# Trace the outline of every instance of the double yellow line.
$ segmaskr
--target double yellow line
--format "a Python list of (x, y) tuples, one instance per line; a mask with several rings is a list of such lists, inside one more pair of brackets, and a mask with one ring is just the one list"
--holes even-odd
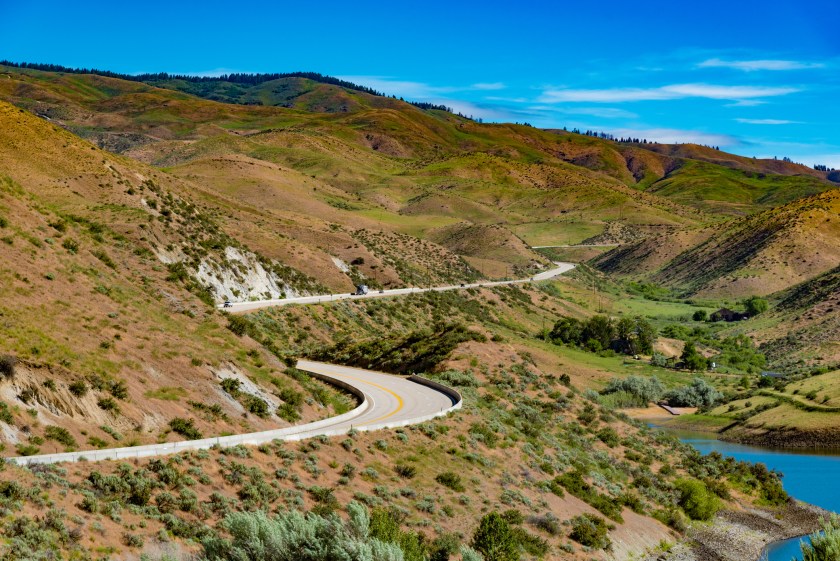
[(381, 385), (359, 378), (342, 374), (341, 377), (343, 377), (376, 387), (390, 394), (396, 398), (398, 405), (393, 411), (387, 414), (365, 422), (365, 424), (369, 424), (389, 418), (398, 413), (404, 406), (404, 401), (397, 393)]

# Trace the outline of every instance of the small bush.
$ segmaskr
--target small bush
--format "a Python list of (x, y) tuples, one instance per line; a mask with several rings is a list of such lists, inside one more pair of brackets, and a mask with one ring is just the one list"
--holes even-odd
[(583, 514), (572, 519), (572, 530), (570, 538), (585, 546), (597, 549), (606, 549), (612, 544), (607, 535), (608, 531), (607, 525), (603, 518), (593, 515), (587, 514)]
[(619, 436), (617, 432), (610, 427), (605, 427), (597, 432), (597, 437), (609, 447), (612, 448), (619, 444)]
[(190, 440), (194, 440), (202, 438), (202, 435), (194, 425), (194, 419), (185, 419), (177, 417), (169, 421), (169, 427), (175, 432)]
[(680, 495), (678, 504), (689, 517), (694, 520), (701, 520), (706, 521), (711, 519), (720, 507), (720, 502), (716, 496), (710, 491), (704, 483), (695, 479), (681, 479), (675, 482), (675, 486)]
[(821, 520), (821, 530), (809, 535), (809, 540), (800, 540), (800, 548), (802, 555), (803, 561), (824, 561), (836, 559), (840, 550), (840, 517), (833, 513), (828, 520)]
[(402, 464), (397, 464), (394, 469), (397, 474), (401, 477), (405, 479), (411, 479), (415, 477), (417, 473), (416, 467), (410, 465)]
[(112, 269), (117, 269), (117, 265), (114, 261), (108, 254), (101, 250), (96, 250), (91, 252), (93, 255), (108, 267)]
[(226, 378), (221, 381), (221, 386), (224, 391), (230, 395), (234, 397), (238, 397), (240, 390), (241, 383), (238, 379), (232, 378)]
[(266, 401), (256, 396), (248, 395), (244, 401), (244, 405), (247, 411), (256, 415), (261, 418), (267, 418), (269, 415), (269, 407)]
[(471, 542), (471, 547), (480, 553), (487, 561), (517, 561), (520, 557), (518, 544), (509, 523), (497, 512), (493, 512), (483, 516)]
[(56, 441), (68, 448), (78, 448), (78, 443), (68, 430), (62, 427), (51, 425), (46, 427), (45, 432), (45, 438)]
[(15, 373), (15, 368), (17, 364), (17, 360), (16, 357), (9, 355), (5, 355), (0, 358), (0, 377), (8, 378), (12, 378)]
[(118, 398), (116, 399), (124, 400), (128, 398), (128, 394), (127, 385), (124, 380), (116, 380), (109, 383), (109, 391), (113, 397)]
[(71, 383), (68, 387), (69, 391), (76, 397), (83, 397), (87, 394), (88, 390), (87, 384), (83, 380), (79, 380)]
[(452, 472), (444, 472), (436, 476), (435, 480), (439, 483), (457, 492), (462, 492), (466, 490), (461, 480), (460, 476)]
[(62, 247), (66, 250), (71, 254), (76, 254), (79, 249), (79, 244), (75, 239), (66, 238), (62, 243)]
[(98, 400), (97, 404), (100, 408), (113, 414), (119, 414), (120, 410), (119, 406), (115, 400), (110, 397), (103, 397)]
[(253, 328), (249, 320), (242, 316), (234, 315), (229, 315), (227, 328), (236, 335), (240, 337), (250, 333)]

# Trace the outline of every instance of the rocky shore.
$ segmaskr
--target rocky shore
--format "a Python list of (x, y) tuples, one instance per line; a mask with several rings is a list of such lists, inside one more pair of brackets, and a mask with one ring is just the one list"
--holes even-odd
[(810, 533), (818, 529), (820, 518), (828, 517), (828, 512), (818, 507), (792, 500), (785, 507), (769, 508), (746, 506), (742, 509), (721, 511), (710, 524), (699, 524), (690, 529), (684, 541), (664, 553), (651, 554), (641, 561), (750, 561), (759, 559), (765, 547), (770, 543)]

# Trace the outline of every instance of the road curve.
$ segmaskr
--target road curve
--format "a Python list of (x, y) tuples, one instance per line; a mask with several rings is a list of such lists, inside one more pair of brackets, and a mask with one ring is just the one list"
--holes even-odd
[[(316, 422), (273, 430), (220, 437), (128, 447), (6, 458), (8, 462), (24, 465), (65, 462), (127, 459), (165, 455), (190, 450), (208, 449), (214, 446), (257, 445), (275, 440), (300, 440), (321, 435), (332, 436), (345, 434), (351, 430), (368, 431), (420, 423), (446, 414), (461, 407), (463, 401), (457, 391), (432, 381), (416, 376), (406, 378), (367, 370), (310, 361), (299, 360), (297, 367), (312, 374), (316, 377), (348, 390), (359, 398), (360, 404), (350, 412)], [(556, 262), (557, 267), (524, 279), (432, 287), (425, 289), (415, 287), (371, 292), (366, 295), (352, 296), (348, 294), (326, 295), (237, 303), (226, 309), (233, 312), (245, 312), (267, 307), (295, 304), (309, 304), (346, 299), (374, 298), (432, 291), (442, 291), (507, 285), (547, 280), (576, 268), (573, 263)]]
[(7, 461), (21, 465), (47, 463), (127, 459), (172, 454), (188, 450), (208, 449), (214, 446), (257, 445), (275, 440), (300, 440), (321, 435), (333, 436), (345, 434), (351, 430), (368, 431), (420, 423), (446, 414), (461, 407), (463, 402), (457, 391), (432, 381), (415, 376), (403, 377), (361, 369), (302, 360), (297, 363), (297, 368), (311, 373), (316, 377), (349, 390), (361, 400), (355, 409), (345, 414), (311, 423), (261, 432), (185, 441), (129, 447), (7, 458)]
[(388, 297), (392, 296), (435, 291), (439, 292), (481, 287), (487, 287), (516, 284), (547, 280), (574, 269), (576, 265), (572, 263), (555, 262), (556, 267), (527, 278), (502, 281), (497, 281), (465, 284), (461, 285), (449, 285), (426, 288), (415, 287), (377, 291), (371, 291), (365, 295), (352, 295), (348, 293), (320, 295), (280, 299), (275, 299), (233, 303), (225, 309), (223, 305), (217, 306), (221, 309), (232, 312), (247, 312), (269, 307), (283, 306), (294, 304), (314, 304), (333, 301)]

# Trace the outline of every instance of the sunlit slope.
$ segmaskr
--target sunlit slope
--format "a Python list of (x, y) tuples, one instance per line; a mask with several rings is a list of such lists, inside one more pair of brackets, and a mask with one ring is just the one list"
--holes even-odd
[(737, 220), (720, 227), (708, 228), (675, 236), (659, 235), (614, 250), (596, 259), (595, 264), (604, 271), (644, 278), (700, 296), (738, 296), (754, 294), (767, 294), (787, 288), (817, 276), (833, 268), (840, 260), (840, 190), (835, 189)]
[[(429, 238), (431, 232), (465, 222), (469, 226), (499, 226), (528, 245), (563, 245), (603, 239), (627, 243), (652, 234), (697, 239), (696, 228), (779, 204), (831, 187), (822, 173), (784, 162), (752, 160), (701, 147), (619, 143), (562, 131), (545, 131), (522, 125), (477, 123), (440, 111), (425, 111), (401, 101), (300, 78), (286, 78), (242, 90), (230, 83), (193, 83), (152, 85), (92, 75), (52, 73), (9, 68), (6, 80), (0, 80), (0, 96), (104, 146), (145, 162), (163, 167), (195, 185), (206, 203), (229, 207), (238, 222), (221, 217), (227, 232), (239, 232), (276, 258), (303, 268), (305, 263), (321, 263), (307, 272), (325, 274), (331, 269), (329, 258), (358, 229), (378, 230)], [(293, 230), (308, 236), (302, 255), (293, 243), (280, 250), (256, 217), (268, 212), (287, 221), (284, 236)], [(319, 233), (333, 240), (319, 257), (309, 241)], [(393, 274), (378, 274), (383, 283), (397, 282)], [(204, 97), (236, 101), (224, 104)], [(478, 239), (466, 240), (466, 246), (475, 246)], [(522, 262), (518, 252), (509, 261)], [(471, 227), (461, 233), (482, 231)]]
[[(0, 354), (17, 357), (16, 374), (0, 379), (0, 400), (10, 406), (17, 425), (31, 427), (31, 435), (39, 436), (46, 425), (57, 424), (69, 431), (79, 446), (116, 446), (117, 438), (99, 428), (107, 425), (131, 443), (170, 439), (169, 421), (194, 416), (196, 429), (207, 434), (273, 427), (285, 422), (272, 415), (243, 417), (244, 409), (220, 390), (219, 377), (239, 377), (259, 388), (284, 368), (278, 361), (252, 344), (245, 345), (225, 327), (226, 320), (214, 312), (212, 298), (191, 276), (193, 258), (222, 260), (223, 252), (215, 247), (241, 247), (219, 229), (209, 213), (177, 194), (188, 190), (184, 184), (140, 163), (104, 152), (57, 126), (0, 101), (0, 281), (5, 290), (0, 309), (4, 334)], [(25, 444), (27, 436), (9, 424), (4, 432), (5, 454), (15, 454), (15, 443)], [(330, 410), (306, 405), (301, 412), (307, 419), (326, 415)], [(205, 417), (196, 407), (215, 406), (216, 416)], [(279, 381), (291, 388), (300, 387), (294, 380)], [(169, 266), (181, 258), (183, 267)], [(306, 281), (295, 286), (304, 291)]]

